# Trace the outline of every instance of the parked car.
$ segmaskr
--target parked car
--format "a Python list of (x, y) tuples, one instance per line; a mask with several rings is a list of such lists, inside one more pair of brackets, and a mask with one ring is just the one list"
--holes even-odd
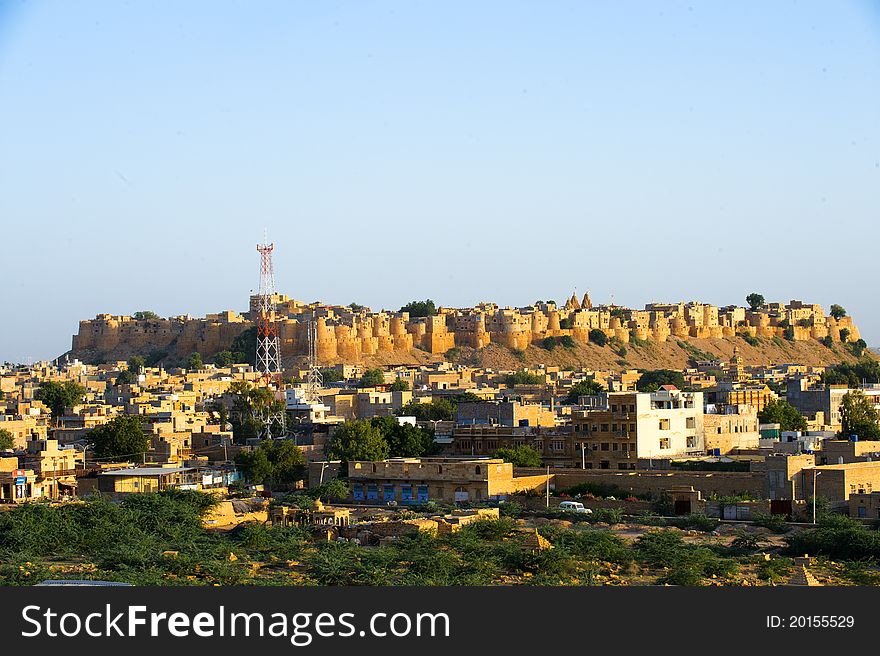
[(585, 507), (582, 502), (574, 501), (562, 501), (559, 506), (559, 510), (563, 511), (572, 512), (584, 513), (588, 514), (592, 514), (592, 510)]

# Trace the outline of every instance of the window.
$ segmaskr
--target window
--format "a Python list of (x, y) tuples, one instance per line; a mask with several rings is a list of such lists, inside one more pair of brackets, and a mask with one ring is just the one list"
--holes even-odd
[(417, 497), (419, 502), (425, 502), (429, 500), (428, 493), (428, 485), (419, 485), (417, 489)]
[(602, 443), (601, 446), (601, 450), (604, 451), (608, 451), (609, 449), (609, 443)]
[(687, 448), (695, 448), (696, 446), (696, 436), (688, 436), (686, 439)]
[(376, 484), (371, 484), (367, 486), (367, 500), (373, 501), (378, 499), (378, 488)]
[(607, 424), (601, 424), (601, 431), (604, 432), (608, 432), (609, 428), (609, 425)]
[(360, 501), (364, 500), (364, 489), (363, 485), (358, 483), (353, 486), (353, 499), (356, 501)]
[(612, 413), (616, 413), (618, 410), (618, 406), (616, 405), (612, 405), (611, 408)]
[(668, 419), (660, 419), (659, 422), (659, 430), (670, 430), (670, 420)]
[(696, 426), (695, 418), (693, 417), (687, 417), (686, 420), (686, 428), (690, 429), (694, 429)]
[(669, 449), (670, 447), (670, 439), (668, 438), (661, 438), (659, 441), (660, 449)]

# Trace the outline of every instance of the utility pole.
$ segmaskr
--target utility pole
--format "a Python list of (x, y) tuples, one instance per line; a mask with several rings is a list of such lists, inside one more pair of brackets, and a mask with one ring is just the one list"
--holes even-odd
[(812, 523), (815, 525), (817, 522), (817, 496), (816, 481), (817, 477), (822, 472), (818, 472), (814, 464), (813, 471), (813, 519)]
[(546, 471), (546, 507), (549, 508), (550, 500), (550, 468), (547, 464)]

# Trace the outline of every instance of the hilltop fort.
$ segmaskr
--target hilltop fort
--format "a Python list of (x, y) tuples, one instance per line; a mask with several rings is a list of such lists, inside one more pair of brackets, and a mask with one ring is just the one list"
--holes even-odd
[[(322, 363), (355, 363), (383, 357), (389, 361), (406, 357), (447, 354), (449, 350), (503, 348), (520, 353), (551, 338), (570, 344), (626, 345), (701, 344), (719, 340), (757, 345), (759, 341), (796, 348), (811, 345), (827, 351), (840, 343), (859, 343), (860, 333), (850, 316), (828, 316), (820, 305), (793, 300), (787, 304), (769, 302), (753, 309), (735, 306), (720, 307), (699, 302), (649, 303), (641, 310), (612, 305), (594, 306), (588, 293), (580, 300), (574, 295), (562, 305), (542, 301), (517, 309), (484, 302), (469, 308), (436, 308), (426, 316), (412, 316), (408, 311), (372, 311), (366, 307), (304, 303), (276, 293), (273, 298), (282, 354), (288, 359), (308, 353), (307, 327), (313, 320), (316, 327), (316, 353)], [(254, 325), (257, 297), (251, 297), (249, 312), (226, 311), (199, 318), (180, 316), (166, 318), (101, 314), (94, 319), (81, 321), (69, 355), (88, 361), (106, 361), (155, 352), (172, 360), (182, 360), (195, 351), (207, 359), (230, 347), (236, 338)]]

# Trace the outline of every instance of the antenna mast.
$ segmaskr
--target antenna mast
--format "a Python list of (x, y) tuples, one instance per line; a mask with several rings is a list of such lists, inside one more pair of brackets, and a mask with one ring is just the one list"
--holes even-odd
[(306, 399), (307, 403), (315, 404), (320, 403), (320, 391), (323, 387), (323, 377), (318, 365), (316, 346), (317, 338), (317, 326), (315, 317), (313, 315), (308, 324), (308, 364), (309, 368), (307, 380), (306, 395)]
[[(272, 255), (274, 244), (267, 243), (267, 239), (264, 235), (264, 244), (257, 244), (257, 250), (260, 254), (261, 261), (257, 311), (257, 331), (256, 368), (262, 375), (262, 383), (265, 388), (273, 392), (281, 387), (281, 362), (277, 323), (275, 315), (275, 299), (276, 295)], [(270, 407), (266, 409), (265, 437), (286, 435), (285, 411)]]

